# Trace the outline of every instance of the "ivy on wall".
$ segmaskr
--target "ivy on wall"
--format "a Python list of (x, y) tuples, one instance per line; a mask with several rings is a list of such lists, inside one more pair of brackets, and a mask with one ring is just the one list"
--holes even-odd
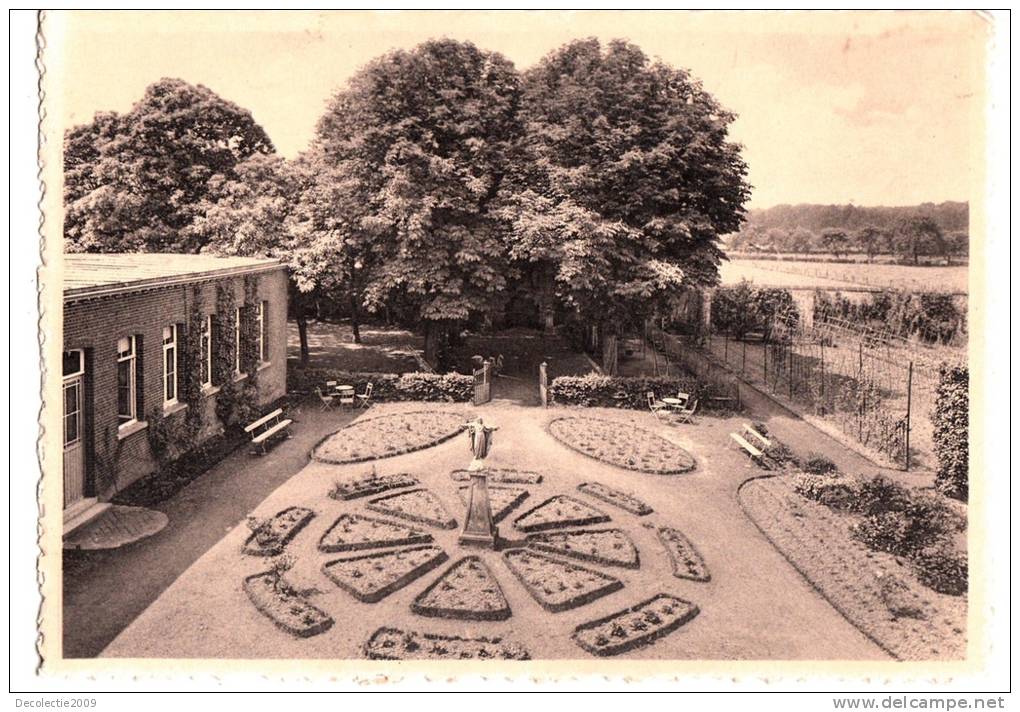
[[(258, 326), (256, 321), (257, 295), (257, 280), (249, 275), (244, 278), (244, 299), (239, 312), (232, 283), (217, 284), (217, 305), (218, 325), (213, 370), (215, 382), (220, 388), (216, 402), (216, 414), (226, 429), (239, 429), (258, 418), (259, 414), (258, 399)], [(240, 331), (240, 360), (237, 359), (237, 346), (234, 337), (238, 312), (241, 318)], [(240, 363), (240, 373), (247, 378), (236, 375), (234, 369), (235, 363)]]

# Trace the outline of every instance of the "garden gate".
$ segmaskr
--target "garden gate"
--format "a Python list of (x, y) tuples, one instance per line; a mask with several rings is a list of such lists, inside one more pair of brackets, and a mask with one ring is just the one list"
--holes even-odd
[(473, 369), (474, 383), (474, 396), (473, 401), (474, 405), (480, 405), (489, 402), (491, 398), (492, 365), (490, 360), (485, 360), (481, 368)]

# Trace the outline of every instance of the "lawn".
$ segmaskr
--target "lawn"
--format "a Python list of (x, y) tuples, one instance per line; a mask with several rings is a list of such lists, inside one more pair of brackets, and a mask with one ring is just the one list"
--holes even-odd
[[(355, 372), (406, 373), (421, 370), (417, 356), (424, 347), (424, 339), (408, 330), (386, 327), (363, 326), (360, 330), (361, 344), (355, 344), (349, 324), (324, 322), (310, 320), (308, 324), (309, 368), (334, 369)], [(300, 341), (296, 322), (288, 321), (288, 368), (300, 367)]]

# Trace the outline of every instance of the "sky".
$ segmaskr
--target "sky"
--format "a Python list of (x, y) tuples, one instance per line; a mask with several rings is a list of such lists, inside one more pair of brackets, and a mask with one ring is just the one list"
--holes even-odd
[(108, 12), (48, 13), (44, 26), (51, 111), (66, 126), (89, 122), (97, 111), (127, 111), (149, 84), (166, 75), (203, 85), (252, 112), (283, 156), (293, 156), (306, 147), (329, 99), (361, 65), (393, 48), (410, 48), (429, 38), (450, 37), (504, 54), (522, 71), (546, 54), (576, 37), (628, 38), (652, 57), (688, 70), (738, 118), (731, 126), (731, 138), (743, 145), (753, 191), (749, 207), (763, 208), (782, 203), (854, 203), (858, 205), (899, 205), (972, 199), (981, 169), (982, 123), (985, 89), (984, 44), (991, 31), (984, 17), (973, 13), (913, 12), (472, 12)]

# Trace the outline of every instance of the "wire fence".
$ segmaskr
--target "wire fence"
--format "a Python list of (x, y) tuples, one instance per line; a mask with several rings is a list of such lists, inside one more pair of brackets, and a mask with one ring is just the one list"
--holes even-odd
[(847, 435), (881, 453), (904, 469), (929, 466), (932, 457), (930, 411), (933, 405), (938, 374), (938, 364), (923, 358), (917, 362), (892, 341), (875, 334), (856, 331), (847, 324), (823, 323), (805, 327), (793, 318), (781, 317), (771, 326), (769, 341), (748, 338), (737, 339), (723, 332), (676, 336), (651, 327), (648, 333), (654, 347), (662, 352), (665, 359), (693, 371), (692, 350), (706, 355), (742, 380), (769, 391), (794, 408), (836, 424)]

